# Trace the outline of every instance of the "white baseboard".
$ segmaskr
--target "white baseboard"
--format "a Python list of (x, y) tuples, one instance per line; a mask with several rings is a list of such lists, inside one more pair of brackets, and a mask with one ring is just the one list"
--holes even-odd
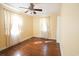
[(49, 38), (47, 39), (52, 39), (56, 40), (56, 38)]
[(7, 48), (0, 48), (0, 52), (1, 51)]
[[(19, 42), (19, 43), (22, 42), (25, 40), (32, 38), (32, 36), (30, 36), (23, 39), (23, 40)], [(0, 52), (1, 51), (7, 48), (12, 47), (11, 46), (4, 48), (0, 48)], [(16, 45), (16, 44), (15, 43), (15, 45)], [(18, 43), (17, 43), (17, 44), (18, 44)]]
[(63, 56), (63, 46), (61, 42), (60, 44), (60, 48), (61, 56)]
[(25, 40), (27, 40), (33, 37), (34, 36), (28, 36), (30, 37), (26, 37), (22, 40), (24, 41)]
[(41, 38), (41, 36), (39, 35), (33, 35), (33, 37), (37, 37)]
[(25, 38), (23, 39), (26, 40), (33, 37), (34, 36), (30, 36)]
[[(46, 38), (48, 39), (52, 39), (56, 40), (56, 38)], [(32, 36), (35, 37), (41, 38), (43, 37), (37, 36)]]

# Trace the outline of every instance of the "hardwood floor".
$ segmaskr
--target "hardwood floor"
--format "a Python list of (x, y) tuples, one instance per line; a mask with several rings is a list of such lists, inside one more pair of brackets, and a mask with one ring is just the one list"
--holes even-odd
[(61, 54), (60, 53), (60, 49), (58, 45), (55, 40), (48, 39), (38, 38), (33, 37), (33, 38), (27, 40), (14, 46), (8, 48), (2, 51), (0, 51), (0, 55), (3, 56), (60, 56)]

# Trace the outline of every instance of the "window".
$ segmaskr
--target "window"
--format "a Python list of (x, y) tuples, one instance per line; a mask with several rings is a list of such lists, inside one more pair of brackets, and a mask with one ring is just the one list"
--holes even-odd
[(10, 17), (12, 17), (11, 22), (11, 26), (12, 24), (11, 29), (11, 34), (12, 36), (16, 36), (20, 34), (21, 30), (22, 23), (22, 19), (21, 16), (17, 15), (18, 14), (14, 14)]
[(45, 18), (40, 18), (40, 36), (43, 38), (48, 38), (49, 36), (49, 17), (43, 17)]
[(41, 26), (40, 27), (41, 31), (46, 32), (47, 32), (47, 27), (48, 23), (47, 25), (47, 19), (45, 18), (41, 18), (40, 20), (40, 24)]

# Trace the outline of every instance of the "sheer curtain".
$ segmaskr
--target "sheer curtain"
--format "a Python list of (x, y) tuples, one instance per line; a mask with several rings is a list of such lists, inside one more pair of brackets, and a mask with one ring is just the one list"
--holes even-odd
[(43, 38), (49, 38), (49, 17), (42, 17), (44, 18), (40, 18), (40, 36)]
[(11, 24), (11, 13), (9, 12), (7, 11), (9, 10), (3, 9), (3, 14), (4, 18), (3, 16), (4, 20), (4, 28), (5, 32), (6, 42), (7, 47), (11, 46), (10, 45), (10, 40), (11, 32), (10, 34)]
[[(22, 28), (22, 17), (20, 15), (12, 13), (11, 18), (11, 31), (10, 29), (11, 33), (11, 37), (12, 41), (10, 42), (12, 45), (19, 43), (20, 41), (21, 32)], [(13, 43), (14, 44), (12, 44), (12, 43)]]
[(20, 15), (13, 13), (5, 9), (3, 9), (4, 23), (5, 33), (7, 46), (8, 47), (18, 43), (20, 38), (21, 29), (22, 25), (22, 19)]

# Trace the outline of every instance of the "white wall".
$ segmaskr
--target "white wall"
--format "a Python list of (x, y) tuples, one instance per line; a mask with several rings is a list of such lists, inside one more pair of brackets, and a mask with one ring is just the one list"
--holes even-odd
[(60, 29), (60, 23), (61, 17), (59, 16), (57, 16), (57, 24), (56, 28), (57, 26), (56, 33), (56, 39), (57, 43), (60, 43), (60, 32), (61, 34)]
[(79, 55), (79, 4), (62, 4), (61, 13), (61, 18), (60, 23), (61, 21), (60, 26), (60, 33), (61, 31), (60, 36), (61, 42), (60, 43), (62, 44), (60, 44), (63, 50), (61, 51), (63, 52), (62, 55), (72, 55), (70, 56), (75, 55)]

